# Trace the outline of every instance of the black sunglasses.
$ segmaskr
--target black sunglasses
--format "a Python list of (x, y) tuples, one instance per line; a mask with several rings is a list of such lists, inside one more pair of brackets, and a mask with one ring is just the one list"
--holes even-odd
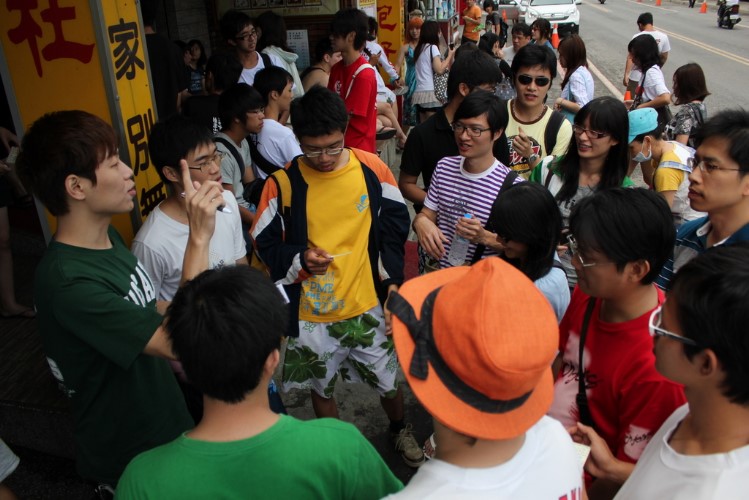
[[(531, 75), (521, 74), (517, 76), (519, 83), (525, 85), (529, 85), (534, 79)], [(535, 77), (535, 84), (542, 87), (550, 83), (551, 79), (547, 77)]]

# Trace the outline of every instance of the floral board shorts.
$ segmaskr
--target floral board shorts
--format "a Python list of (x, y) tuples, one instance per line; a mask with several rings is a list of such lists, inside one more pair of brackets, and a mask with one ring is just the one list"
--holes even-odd
[(311, 389), (324, 398), (332, 398), (336, 380), (340, 379), (346, 382), (364, 382), (374, 389), (383, 397), (390, 398), (395, 396), (398, 387), (396, 378), (398, 363), (392, 338), (385, 334), (385, 322), (382, 307), (378, 305), (365, 313), (356, 317), (332, 323), (299, 321), (299, 338), (289, 338), (284, 358), (282, 381), (284, 393), (292, 388)]

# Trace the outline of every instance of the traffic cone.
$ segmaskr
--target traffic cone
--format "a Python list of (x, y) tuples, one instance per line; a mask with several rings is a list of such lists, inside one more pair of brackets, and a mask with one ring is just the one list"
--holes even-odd
[(507, 14), (505, 9), (502, 9), (502, 19), (506, 24), (507, 22)]
[(661, 0), (656, 0), (655, 6), (661, 6), (662, 2)]
[(705, 1), (704, 0), (701, 6), (699, 12), (702, 14), (707, 13), (707, 2)]
[(559, 37), (557, 26), (556, 22), (553, 27), (553, 31), (551, 39), (551, 43), (554, 48), (558, 48), (559, 42), (560, 42)]
[(627, 101), (632, 100), (631, 93), (629, 90), (626, 90), (623, 99), (623, 101)]

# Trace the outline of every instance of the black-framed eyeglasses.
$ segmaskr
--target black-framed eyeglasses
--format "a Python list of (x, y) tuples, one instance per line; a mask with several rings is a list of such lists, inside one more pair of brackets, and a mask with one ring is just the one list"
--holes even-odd
[(459, 135), (463, 134), (463, 131), (467, 133), (469, 137), (477, 138), (481, 136), (482, 132), (492, 130), (489, 128), (483, 128), (476, 126), (466, 126), (458, 122), (456, 122), (451, 124), (452, 130)]
[(690, 346), (698, 347), (698, 344), (693, 340), (666, 330), (661, 327), (662, 321), (662, 306), (658, 306), (651, 314), (649, 321), (649, 334), (654, 337), (657, 336), (666, 337)]
[(189, 169), (199, 170), (203, 172), (205, 167), (210, 167), (210, 163), (214, 163), (219, 166), (222, 161), (226, 154), (226, 153), (220, 151), (216, 151), (213, 155), (208, 156), (201, 162), (193, 166), (188, 166)]
[(235, 40), (240, 41), (247, 41), (251, 38), (257, 38), (258, 36), (258, 31), (254, 29), (253, 30), (249, 32), (244, 34), (240, 34), (235, 37)]
[(551, 80), (549, 77), (534, 77), (530, 75), (524, 74), (519, 74), (517, 77), (519, 83), (524, 85), (528, 85), (535, 80), (536, 85), (543, 87), (549, 84)]
[(310, 150), (308, 146), (303, 145), (301, 146), (303, 150), (305, 156), (309, 158), (315, 158), (319, 157), (324, 154), (328, 156), (337, 156), (341, 154), (345, 148), (343, 142), (339, 146), (333, 147), (328, 147), (321, 149), (314, 149)]
[(687, 160), (687, 164), (693, 171), (695, 167), (699, 168), (702, 173), (706, 173), (711, 174), (716, 171), (741, 171), (741, 168), (730, 168), (722, 167), (707, 163), (703, 160), (699, 160), (693, 157)]
[(601, 139), (610, 135), (607, 133), (584, 128), (584, 127), (577, 125), (573, 125), (572, 128), (573, 132), (577, 135), (582, 135), (583, 131), (589, 138), (596, 139)]

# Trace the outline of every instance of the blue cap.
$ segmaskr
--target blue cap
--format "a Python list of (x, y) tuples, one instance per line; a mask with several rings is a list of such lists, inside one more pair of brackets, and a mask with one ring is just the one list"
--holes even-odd
[(629, 129), (628, 143), (632, 143), (637, 136), (654, 131), (658, 126), (658, 114), (656, 110), (648, 107), (636, 109), (628, 113)]

